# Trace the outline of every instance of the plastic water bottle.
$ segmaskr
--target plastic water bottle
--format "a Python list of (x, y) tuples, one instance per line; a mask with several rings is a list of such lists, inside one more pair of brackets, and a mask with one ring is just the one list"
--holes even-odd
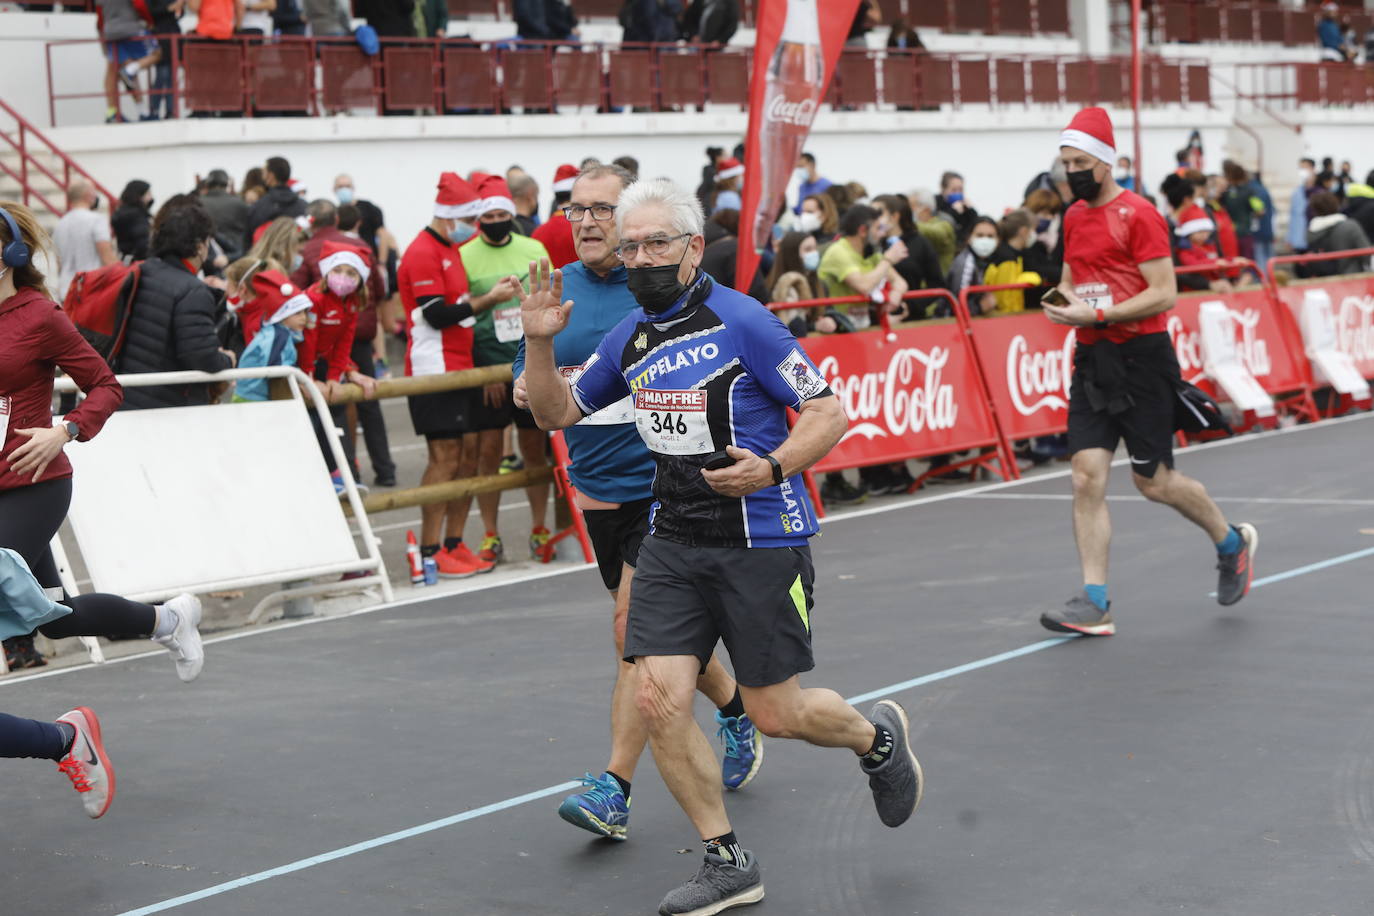
[(423, 558), (422, 562), (423, 576), (423, 586), (429, 586), (436, 585), (438, 580), (437, 563), (433, 556), (428, 556)]

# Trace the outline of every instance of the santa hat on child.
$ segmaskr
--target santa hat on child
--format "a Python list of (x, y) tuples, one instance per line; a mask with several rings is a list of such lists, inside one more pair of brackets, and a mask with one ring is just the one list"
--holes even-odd
[(371, 271), (367, 257), (361, 249), (352, 245), (327, 240), (322, 247), (319, 268), (321, 276), (325, 276), (335, 268), (341, 266), (351, 266), (359, 275), (363, 283), (367, 283)]
[(272, 324), (278, 323), (291, 315), (312, 308), (312, 302), (306, 294), (295, 287), (282, 273), (272, 270), (261, 270), (252, 277), (255, 308), (260, 308), (260, 313), (270, 315), (264, 322)]
[(475, 189), (459, 175), (453, 172), (444, 172), (440, 176), (434, 210), (434, 215), (439, 218), (448, 219), (475, 218), (480, 213), (480, 197)]
[(722, 160), (718, 163), (715, 174), (715, 180), (722, 181), (744, 174), (744, 167), (738, 159), (731, 157)]
[(473, 177), (477, 192), (481, 198), (479, 214), (495, 210), (503, 210), (515, 214), (515, 206), (507, 182), (501, 176), (479, 173), (474, 173)]
[(1089, 107), (1078, 112), (1060, 135), (1060, 146), (1080, 150), (1098, 159), (1110, 164), (1115, 162), (1116, 156), (1113, 127), (1109, 115), (1102, 107)]
[(1176, 236), (1184, 238), (1198, 232), (1214, 232), (1216, 225), (1199, 204), (1193, 203), (1183, 210), (1179, 217), (1180, 222), (1175, 231)]
[(557, 167), (552, 188), (555, 193), (570, 191), (579, 174), (578, 168), (570, 164), (564, 164)]

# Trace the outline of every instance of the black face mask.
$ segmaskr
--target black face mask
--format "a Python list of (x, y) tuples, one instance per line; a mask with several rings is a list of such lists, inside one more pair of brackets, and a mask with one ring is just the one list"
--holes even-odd
[(1092, 201), (1101, 193), (1102, 183), (1094, 178), (1094, 169), (1090, 168), (1084, 170), (1067, 172), (1067, 180), (1074, 198), (1078, 200)]
[(650, 267), (627, 268), (627, 281), (629, 290), (649, 318), (661, 315), (674, 305), (687, 291), (687, 287), (677, 278), (681, 263)]
[(877, 251), (872, 241), (866, 239), (861, 253), (863, 258), (866, 259), (870, 258)]
[(504, 243), (511, 233), (513, 228), (513, 220), (502, 220), (504, 221), (481, 223), (479, 225), (480, 230), (487, 239), (494, 244)]

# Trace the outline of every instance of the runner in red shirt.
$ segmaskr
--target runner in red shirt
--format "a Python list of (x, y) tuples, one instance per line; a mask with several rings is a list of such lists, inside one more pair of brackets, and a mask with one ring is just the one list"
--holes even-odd
[(578, 168), (566, 163), (557, 168), (553, 185), (555, 209), (549, 218), (532, 233), (532, 237), (543, 244), (554, 267), (561, 268), (577, 260), (578, 256), (574, 244), (571, 224), (564, 215), (563, 208), (570, 200), (572, 188), (579, 175)]
[[(454, 172), (441, 174), (432, 221), (405, 250), (398, 272), (398, 288), (407, 313), (408, 337), (405, 372), (411, 376), (438, 374), (472, 368), (475, 315), (511, 298), (520, 289), (518, 281), (500, 283), (486, 295), (470, 298), (458, 246), (473, 236), (481, 199), (471, 185)], [(415, 432), (427, 439), (428, 463), (421, 482), (425, 485), (476, 476), (479, 436), (469, 428), (469, 390), (463, 389), (409, 397), (409, 408)], [(493, 569), (461, 542), (472, 499), (468, 496), (446, 504), (430, 504), (422, 507), (421, 550), (423, 556), (434, 556), (440, 577), (462, 578)]]
[(1069, 407), (1069, 448), (1073, 462), (1074, 527), (1085, 587), (1062, 607), (1043, 613), (1040, 622), (1049, 630), (1106, 636), (1115, 633), (1107, 593), (1107, 565), (1111, 526), (1104, 494), (1117, 443), (1124, 439), (1136, 487), (1149, 500), (1171, 506), (1207, 532), (1217, 547), (1220, 575), (1217, 593), (1221, 605), (1235, 604), (1248, 592), (1258, 536), (1253, 524), (1230, 525), (1201, 484), (1175, 471), (1172, 448), (1180, 370), (1166, 329), (1165, 314), (1173, 305), (1177, 291), (1166, 222), (1143, 197), (1118, 187), (1111, 172), (1116, 158), (1111, 120), (1102, 108), (1088, 108), (1078, 113), (1060, 137), (1061, 156), (1075, 200), (1064, 219), (1065, 265), (1058, 290), (1065, 301), (1061, 306), (1044, 299), (1046, 316), (1056, 323), (1079, 328)]

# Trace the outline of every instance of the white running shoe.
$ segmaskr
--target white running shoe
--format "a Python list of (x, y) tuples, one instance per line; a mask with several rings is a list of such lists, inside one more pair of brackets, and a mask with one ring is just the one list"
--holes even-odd
[(98, 717), (88, 707), (78, 707), (60, 717), (57, 721), (70, 725), (76, 732), (69, 752), (56, 766), (70, 779), (77, 792), (81, 794), (86, 813), (92, 818), (99, 818), (107, 811), (115, 795), (115, 773), (104, 750)]
[(196, 596), (187, 593), (175, 597), (164, 603), (163, 607), (169, 608), (177, 614), (178, 622), (170, 636), (154, 637), (154, 641), (167, 648), (175, 661), (178, 677), (184, 682), (191, 682), (199, 675), (204, 663), (204, 651), (198, 628), (202, 614), (202, 604)]

